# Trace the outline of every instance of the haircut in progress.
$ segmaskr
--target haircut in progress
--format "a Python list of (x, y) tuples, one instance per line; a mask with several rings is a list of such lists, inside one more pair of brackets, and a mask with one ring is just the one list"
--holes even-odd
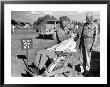
[[(38, 13), (36, 16), (32, 11), (12, 11), (11, 14), (11, 64), (12, 62), (11, 71), (11, 76), (14, 77), (66, 77), (100, 77), (100, 12), (98, 11), (82, 11), (80, 14), (79, 11), (49, 11), (47, 15), (45, 11), (34, 11)], [(28, 17), (25, 15), (29, 15)]]

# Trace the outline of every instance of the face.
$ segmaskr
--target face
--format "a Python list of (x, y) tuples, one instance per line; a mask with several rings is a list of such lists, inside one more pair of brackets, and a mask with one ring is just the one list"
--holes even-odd
[(65, 28), (69, 23), (69, 22), (70, 21), (66, 20), (62, 22), (62, 24)]
[(86, 19), (87, 22), (91, 22), (93, 20), (93, 16), (87, 16)]

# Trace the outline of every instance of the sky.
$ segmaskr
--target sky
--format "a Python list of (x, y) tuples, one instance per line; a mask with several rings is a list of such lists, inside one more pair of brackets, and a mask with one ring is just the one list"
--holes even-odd
[(13, 19), (17, 21), (28, 22), (32, 24), (34, 23), (34, 20), (35, 22), (38, 18), (48, 14), (53, 16), (58, 19), (60, 16), (67, 16), (72, 20), (81, 22), (85, 22), (86, 13), (92, 13), (98, 15), (100, 15), (100, 12), (96, 11), (98, 12), (94, 11), (90, 12), (82, 11), (12, 11), (11, 14), (11, 19)]

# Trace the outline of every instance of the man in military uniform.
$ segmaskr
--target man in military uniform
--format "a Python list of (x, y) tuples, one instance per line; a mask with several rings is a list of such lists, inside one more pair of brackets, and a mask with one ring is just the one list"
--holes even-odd
[(86, 17), (86, 22), (83, 27), (81, 36), (79, 48), (81, 49), (82, 54), (83, 58), (83, 62), (84, 74), (85, 76), (85, 72), (87, 71), (87, 64), (88, 66), (88, 72), (90, 68), (90, 67), (91, 54), (92, 48), (95, 44), (97, 40), (98, 25), (94, 22), (94, 18), (93, 14), (87, 14)]

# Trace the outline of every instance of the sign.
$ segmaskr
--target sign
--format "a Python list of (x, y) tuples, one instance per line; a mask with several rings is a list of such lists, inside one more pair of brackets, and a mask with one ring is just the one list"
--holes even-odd
[(33, 47), (33, 43), (32, 38), (23, 38), (25, 39), (21, 39), (21, 49), (24, 50), (32, 49)]
[(22, 50), (26, 50), (27, 63), (28, 66), (28, 50), (33, 48), (33, 43), (32, 38), (23, 38), (25, 39), (21, 39), (21, 48)]

